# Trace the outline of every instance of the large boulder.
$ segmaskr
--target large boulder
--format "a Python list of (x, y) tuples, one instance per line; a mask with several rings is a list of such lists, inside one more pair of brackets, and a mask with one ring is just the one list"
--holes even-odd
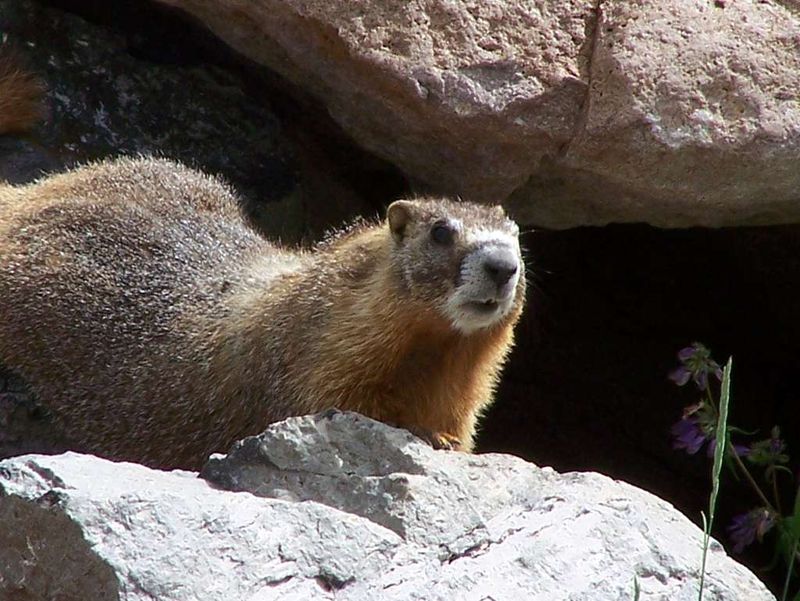
[(592, 0), (534, 3), (527, 1), (453, 2), (446, 0), (407, 3), (370, 0), (363, 2), (329, 2), (325, 0), (227, 0), (221, 3), (208, 0), (161, 0), (190, 12), (236, 49), (271, 68), (323, 100), (331, 115), (362, 145), (400, 166), (410, 175), (439, 190), (485, 200), (500, 200), (524, 183), (543, 157), (555, 155), (571, 139), (586, 93), (591, 37), (586, 35), (594, 16)]
[[(228, 456), (213, 456), (202, 473), (214, 486), (190, 472), (163, 472), (72, 453), (56, 456), (26, 456), (0, 461), (0, 596), (4, 599), (57, 598), (64, 601), (106, 599), (145, 600), (390, 599), (590, 599), (598, 601), (632, 599), (636, 577), (644, 600), (682, 601), (696, 598), (703, 533), (668, 504), (643, 491), (595, 473), (559, 474), (510, 456), (435, 451), (410, 434), (354, 414), (331, 413), (295, 418), (272, 426), (262, 435), (239, 442)], [(705, 599), (755, 601), (774, 599), (749, 571), (726, 556), (719, 543), (711, 542)]]
[(326, 0), (160, 0), (191, 13), (235, 49), (273, 69), (322, 100), (335, 120), (366, 148), (391, 161), (431, 188), (480, 200), (505, 200), (523, 222), (559, 227), (625, 221), (669, 226), (786, 223), (800, 219), (800, 102), (800, 17), (790, 4), (756, 1), (628, 0), (553, 0), (392, 2), (385, 0), (330, 2)]
[[(800, 4), (746, 0), (706, 2), (691, 0), (647, 1), (611, 0), (602, 2), (590, 72), (590, 87), (582, 123), (560, 164), (579, 180), (604, 186), (601, 194), (586, 194), (580, 204), (588, 222), (608, 218), (627, 221), (637, 218), (654, 224), (672, 226), (796, 223), (800, 214)], [(565, 202), (582, 187), (567, 182), (564, 194), (548, 199), (548, 203)]]

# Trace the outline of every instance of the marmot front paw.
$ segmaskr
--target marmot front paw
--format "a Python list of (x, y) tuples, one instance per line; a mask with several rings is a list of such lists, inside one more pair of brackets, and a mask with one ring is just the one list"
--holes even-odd
[(462, 450), (462, 443), (457, 437), (449, 433), (428, 430), (420, 427), (412, 426), (404, 426), (409, 432), (428, 443), (436, 450), (449, 450), (458, 451)]

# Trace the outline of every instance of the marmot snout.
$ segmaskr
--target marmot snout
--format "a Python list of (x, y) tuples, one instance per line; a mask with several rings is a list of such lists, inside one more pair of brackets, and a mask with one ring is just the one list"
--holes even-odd
[(521, 273), (521, 264), (517, 225), (506, 217), (501, 208), (487, 208), (472, 204), (429, 200), (424, 203), (409, 201), (397, 201), (390, 206), (387, 213), (388, 223), (397, 246), (397, 259), (405, 265), (402, 274), (409, 288), (419, 295), (428, 294), (456, 330), (466, 334), (488, 327), (504, 318), (513, 309), (517, 284)]

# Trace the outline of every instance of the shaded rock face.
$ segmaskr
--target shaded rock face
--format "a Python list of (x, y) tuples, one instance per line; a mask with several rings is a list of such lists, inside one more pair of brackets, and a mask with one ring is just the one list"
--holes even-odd
[[(0, 595), (7, 601), (68, 600), (107, 601), (119, 599), (118, 584), (114, 570), (94, 552), (84, 538), (80, 525), (72, 520), (58, 506), (62, 499), (56, 490), (51, 490), (34, 499), (27, 500), (19, 496), (0, 497), (0, 567)], [(56, 477), (52, 482), (57, 486), (62, 484)], [(32, 475), (37, 468), (32, 466)]]
[[(112, 30), (96, 28), (78, 17), (32, 2), (3, 2), (1, 27), (28, 59), (32, 69), (41, 74), (48, 88), (48, 109), (50, 117), (37, 133), (36, 139), (58, 165), (71, 165), (111, 154), (161, 154), (193, 164), (202, 164), (206, 170), (226, 174), (244, 191), (252, 195), (261, 183), (258, 178), (269, 177), (271, 198), (277, 200), (289, 194), (297, 183), (291, 166), (294, 160), (281, 136), (278, 121), (267, 107), (258, 107), (238, 89), (236, 79), (210, 65), (198, 65), (193, 69), (182, 69), (168, 63), (156, 64), (130, 54), (127, 37)], [(245, 155), (233, 151), (241, 144), (251, 151)]]
[[(695, 340), (707, 343), (720, 363), (734, 356), (730, 423), (755, 433), (749, 440), (765, 439), (777, 423), (790, 448), (792, 470), (796, 468), (800, 429), (799, 385), (796, 375), (800, 370), (800, 306), (797, 302), (800, 227), (662, 230), (644, 226), (618, 225), (557, 232), (535, 232), (524, 237), (533, 284), (526, 313), (517, 329), (517, 345), (501, 380), (497, 401), (485, 417), (477, 447), (483, 452), (511, 453), (561, 471), (594, 470), (639, 486), (669, 501), (697, 523), (708, 502), (711, 464), (703, 451), (693, 456), (672, 448), (671, 426), (680, 419), (683, 408), (698, 401), (696, 388), (677, 388), (666, 375), (678, 365), (676, 351)], [(732, 518), (753, 508), (759, 501), (745, 482), (724, 476), (715, 533), (727, 545)], [(740, 558), (777, 592), (782, 590), (785, 572), (769, 568), (773, 551), (769, 540), (763, 545), (751, 545)], [(794, 491), (787, 486), (782, 499), (783, 507), (792, 506)]]
[[(517, 330), (517, 344), (500, 384), (498, 399), (485, 418), (477, 446), (481, 451), (506, 452), (565, 471), (594, 469), (640, 486), (670, 501), (697, 521), (708, 500), (710, 464), (704, 456), (691, 456), (671, 448), (670, 428), (680, 417), (683, 408), (697, 401), (693, 387), (678, 388), (666, 377), (678, 364), (676, 352), (697, 339), (709, 346), (720, 363), (734, 356), (730, 422), (765, 439), (777, 423), (792, 450), (800, 445), (800, 388), (796, 376), (800, 369), (800, 305), (797, 301), (800, 230), (797, 226), (708, 230), (659, 230), (645, 226), (619, 225), (557, 232), (534, 232), (523, 237), (532, 281), (527, 308)], [(757, 500), (732, 478), (724, 480), (719, 535), (723, 539), (730, 514), (747, 511)], [(791, 452), (793, 469), (798, 457)]]
[[(335, 126), (299, 94), (290, 99), (284, 85), (265, 69), (245, 62), (209, 34), (192, 27), (161, 6), (121, 0), (113, 5), (68, 1), (0, 0), (0, 30), (25, 58), (30, 69), (41, 76), (48, 90), (45, 101), (48, 118), (26, 139), (0, 138), (0, 177), (18, 184), (43, 174), (99, 158), (138, 154), (166, 156), (211, 173), (223, 175), (246, 198), (246, 210), (260, 227), (274, 236), (295, 241), (315, 235), (357, 213), (368, 215), (376, 213), (376, 193), (371, 184), (378, 177), (398, 195), (403, 181), (394, 169), (361, 152), (335, 130)], [(357, 163), (364, 176), (360, 186), (353, 188), (343, 175)], [(100, 26), (58, 6), (81, 10), (88, 17), (101, 21)], [(321, 116), (297, 116), (304, 111)]]
[(238, 51), (276, 70), (322, 100), (336, 121), (363, 145), (436, 190), (480, 200), (506, 200), (520, 221), (553, 227), (642, 221), (662, 226), (765, 224), (795, 222), (800, 216), (800, 173), (796, 158), (800, 149), (800, 20), (790, 4), (773, 2), (616, 1), (420, 2), (329, 2), (322, 0), (225, 0), (160, 0), (190, 12)]
[[(29, 598), (37, 590), (60, 590), (59, 599), (187, 600), (192, 599), (485, 599), (590, 599), (597, 601), (631, 598), (633, 575), (637, 575), (644, 599), (679, 601), (695, 599), (702, 532), (664, 502), (643, 491), (596, 474), (559, 474), (508, 456), (434, 451), (406, 432), (357, 415), (335, 413), (297, 418), (271, 426), (263, 435), (239, 442), (228, 456), (214, 456), (202, 473), (217, 485), (257, 494), (218, 490), (189, 472), (161, 472), (73, 453), (57, 456), (26, 456), (0, 462), (0, 514), (14, 518), (0, 521), (0, 557), (4, 560), (0, 591), (4, 598)], [(720, 546), (712, 542), (705, 599), (756, 601), (774, 599), (749, 571), (727, 557)], [(89, 558), (84, 564), (39, 561), (19, 534), (21, 526), (33, 540), (70, 545)], [(79, 573), (83, 587), (79, 596), (58, 584)], [(35, 581), (17, 576), (36, 573)]]

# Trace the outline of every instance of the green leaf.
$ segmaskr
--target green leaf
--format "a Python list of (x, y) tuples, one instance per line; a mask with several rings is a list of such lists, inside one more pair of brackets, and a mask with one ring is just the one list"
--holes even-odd
[(800, 536), (800, 487), (798, 487), (795, 498), (792, 519), (795, 525), (793, 531), (796, 536)]
[[(792, 578), (793, 567), (795, 562), (794, 557), (798, 550), (798, 540), (795, 539), (791, 550), (783, 591), (781, 597), (781, 601), (787, 601), (789, 588)], [(800, 592), (795, 597), (796, 600), (800, 596)]]
[[(798, 488), (795, 497), (793, 512), (791, 516), (787, 517), (782, 520), (783, 532), (787, 533), (789, 537), (789, 542), (786, 555), (787, 567), (787, 572), (781, 597), (781, 601), (786, 601), (793, 573), (793, 568), (795, 563), (795, 559), (800, 543), (800, 488)], [(800, 600), (800, 591), (794, 597), (795, 601)]]
[(712, 471), (712, 489), (709, 501), (709, 512), (708, 519), (703, 515), (704, 534), (698, 601), (702, 601), (703, 597), (707, 553), (710, 540), (710, 535), (713, 524), (719, 492), (722, 468), (727, 449), (728, 441), (727, 421), (730, 396), (730, 385), (732, 366), (732, 357), (730, 357), (724, 369), (720, 395), (719, 412), (716, 429), (716, 441)]

